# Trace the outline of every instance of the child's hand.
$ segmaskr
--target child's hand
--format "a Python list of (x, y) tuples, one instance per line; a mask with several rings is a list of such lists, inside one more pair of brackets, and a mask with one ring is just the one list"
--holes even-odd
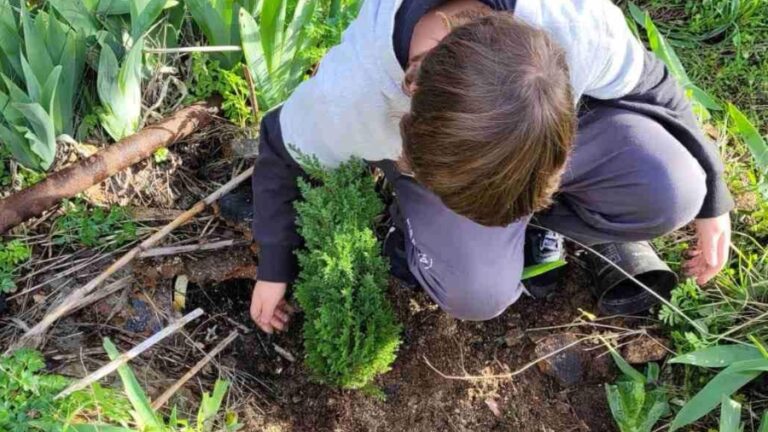
[(257, 281), (253, 290), (250, 312), (251, 318), (264, 332), (271, 333), (275, 330), (282, 331), (285, 327), (293, 310), (291, 306), (284, 299), (287, 283), (261, 281)]
[(697, 236), (697, 243), (694, 248), (688, 251), (688, 258), (684, 264), (684, 273), (688, 276), (695, 277), (698, 284), (704, 284), (714, 277), (727, 263), (729, 256), (731, 229), (730, 217), (727, 213), (718, 217), (696, 220), (695, 224)]

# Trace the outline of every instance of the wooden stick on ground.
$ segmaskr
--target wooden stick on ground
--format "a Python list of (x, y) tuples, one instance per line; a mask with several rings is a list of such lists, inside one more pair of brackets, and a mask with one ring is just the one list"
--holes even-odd
[(0, 234), (32, 217), (38, 216), (61, 200), (75, 195), (128, 167), (152, 155), (155, 150), (172, 144), (211, 122), (218, 108), (219, 100), (208, 102), (198, 103), (180, 110), (158, 123), (146, 127), (134, 134), (101, 150), (89, 157), (53, 173), (38, 183), (0, 200)]
[(223, 240), (218, 242), (202, 243), (187, 245), (154, 248), (142, 252), (137, 256), (140, 258), (144, 258), (160, 256), (173, 255), (185, 253), (214, 250), (232, 246), (244, 245), (250, 243), (244, 240)]
[(156, 410), (160, 408), (188, 381), (193, 377), (220, 352), (239, 336), (238, 332), (235, 330), (230, 333), (227, 337), (218, 344), (187, 372), (152, 403), (152, 408)]
[(179, 320), (172, 323), (152, 336), (121, 355), (87, 376), (67, 387), (58, 394), (54, 399), (59, 399), (84, 388), (96, 381), (115, 371), (121, 366), (148, 349), (166, 337), (175, 332), (189, 322), (203, 315), (203, 310), (198, 308), (183, 317)]
[(94, 292), (82, 299), (81, 304), (74, 310), (77, 310), (96, 302), (106, 297), (131, 285), (132, 277), (126, 276), (108, 285), (102, 289)]
[(70, 312), (81, 304), (84, 297), (90, 293), (114, 273), (127, 265), (140, 253), (149, 249), (177, 227), (183, 224), (241, 183), (250, 177), (253, 171), (253, 166), (240, 174), (236, 177), (180, 215), (170, 223), (129, 251), (121, 257), (96, 277), (85, 285), (72, 291), (61, 303), (46, 314), (41, 321), (24, 334), (21, 338), (9, 347), (6, 354), (25, 346), (38, 347), (42, 340), (42, 336), (53, 323)]

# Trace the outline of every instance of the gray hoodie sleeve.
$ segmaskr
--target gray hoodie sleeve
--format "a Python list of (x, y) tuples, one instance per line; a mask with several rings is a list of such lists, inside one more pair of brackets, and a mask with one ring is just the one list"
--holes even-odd
[(584, 99), (585, 104), (603, 104), (644, 114), (662, 124), (674, 137), (678, 139), (698, 162), (706, 173), (707, 194), (697, 218), (708, 218), (721, 215), (733, 209), (734, 203), (723, 176), (724, 168), (716, 146), (705, 137), (692, 111), (691, 106), (682, 88), (669, 72), (665, 64), (650, 52), (646, 50), (642, 78), (631, 92), (617, 99), (599, 100), (588, 98)]

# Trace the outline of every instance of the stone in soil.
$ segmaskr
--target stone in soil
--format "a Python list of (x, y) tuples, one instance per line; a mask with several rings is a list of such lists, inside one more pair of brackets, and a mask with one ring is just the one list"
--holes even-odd
[(661, 361), (667, 356), (668, 352), (666, 345), (668, 345), (668, 341), (658, 338), (641, 336), (630, 341), (622, 347), (621, 354), (628, 363), (633, 364), (644, 364), (644, 363)]
[[(585, 356), (578, 344), (566, 349), (539, 362), (538, 367), (545, 374), (554, 378), (562, 387), (569, 387), (581, 383), (585, 374)], [(543, 357), (574, 343), (579, 339), (576, 335), (569, 333), (549, 335), (536, 343), (535, 353), (538, 358)]]

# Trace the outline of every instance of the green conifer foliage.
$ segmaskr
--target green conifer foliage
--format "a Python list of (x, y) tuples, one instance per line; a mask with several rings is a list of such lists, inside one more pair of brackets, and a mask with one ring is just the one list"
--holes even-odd
[(388, 263), (380, 254), (380, 247), (372, 229), (373, 218), (384, 208), (375, 191), (373, 179), (366, 174), (365, 164), (359, 160), (352, 160), (333, 170), (324, 170), (315, 159), (304, 157), (302, 162), (312, 181), (298, 180), (303, 200), (296, 203), (299, 230), (306, 243), (306, 248), (298, 252), (300, 271), (294, 294), (305, 315), (303, 331), (307, 366), (319, 381), (346, 388), (362, 388), (368, 386), (376, 375), (389, 370), (400, 342), (400, 326), (396, 321), (390, 304), (385, 295), (388, 279)]

